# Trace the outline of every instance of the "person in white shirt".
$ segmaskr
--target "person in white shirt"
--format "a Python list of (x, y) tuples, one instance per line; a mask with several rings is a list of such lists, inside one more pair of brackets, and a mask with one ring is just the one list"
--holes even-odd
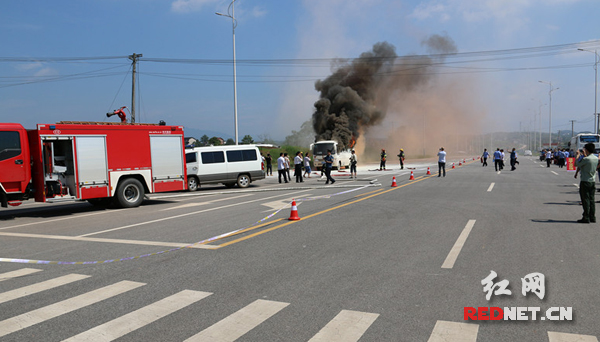
[(442, 172), (443, 170), (443, 175), (445, 178), (446, 174), (445, 166), (446, 162), (446, 152), (445, 152), (443, 147), (441, 147), (437, 155), (438, 157), (438, 161), (439, 173), (438, 177), (440, 177), (442, 176)]
[(296, 151), (296, 155), (294, 158), (295, 171), (296, 183), (303, 182), (302, 173), (302, 169), (303, 159), (302, 154), (300, 151)]
[(280, 157), (277, 159), (278, 171), (279, 183), (282, 183), (281, 179), (282, 175), (285, 182), (286, 183), (288, 183), (288, 180), (286, 175), (284, 153), (280, 153)]
[(311, 171), (310, 162), (309, 152), (306, 152), (305, 156), (304, 157), (304, 167), (305, 169), (304, 176), (310, 178)]
[(356, 172), (357, 158), (354, 150), (351, 151), (350, 162), (350, 177), (356, 179), (357, 177), (357, 170)]

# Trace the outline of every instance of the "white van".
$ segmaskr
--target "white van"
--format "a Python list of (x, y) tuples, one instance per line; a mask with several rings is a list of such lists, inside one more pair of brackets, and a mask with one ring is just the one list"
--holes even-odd
[(228, 187), (232, 187), (236, 184), (241, 188), (247, 188), (251, 182), (265, 178), (265, 166), (262, 160), (259, 149), (254, 145), (227, 145), (221, 146), (198, 147), (190, 149), (186, 149), (186, 157), (188, 184), (188, 191), (196, 191), (201, 185), (221, 183)]

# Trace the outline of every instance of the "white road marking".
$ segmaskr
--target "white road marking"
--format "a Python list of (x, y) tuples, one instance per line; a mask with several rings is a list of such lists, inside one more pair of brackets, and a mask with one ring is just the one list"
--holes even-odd
[[(273, 210), (278, 210), (285, 206), (290, 204), (291, 203), (293, 199), (298, 198), (296, 197), (291, 197), (284, 199), (270, 202), (262, 203), (260, 204), (262, 205), (271, 208), (268, 210), (262, 212), (269, 212)], [(304, 194), (304, 197), (308, 197), (312, 194)], [(296, 204), (298, 205), (301, 203), (299, 202)]]
[(500, 174), (501, 172), (502, 171), (497, 171), (497, 174)]
[(347, 342), (358, 341), (360, 338), (377, 318), (378, 318), (379, 314), (346, 310), (343, 310), (335, 317), (313, 337), (308, 342)]
[(491, 192), (495, 184), (496, 183), (492, 182), (487, 190), (487, 192)]
[(565, 333), (553, 332), (548, 332), (548, 336), (549, 342), (598, 342), (598, 339), (595, 337), (596, 336)]
[(0, 228), (0, 230), (2, 230), (21, 227), (26, 226), (41, 224), (45, 224), (51, 222), (66, 220), (71, 219), (78, 219), (82, 217), (92, 216), (102, 214), (110, 213), (114, 213), (118, 210), (105, 210), (105, 211), (90, 213), (89, 214), (77, 215), (66, 217), (54, 219), (46, 219), (41, 221), (21, 224), (7, 227)]
[[(267, 199), (285, 196), (289, 196), (289, 194), (284, 194), (258, 199), (226, 205), (219, 207), (211, 208), (203, 210), (166, 217), (149, 221), (141, 222), (124, 226), (114, 228), (96, 232), (82, 235), (78, 237), (84, 237), (115, 231), (144, 225), (159, 222), (172, 220), (176, 218), (184, 217), (202, 213), (212, 211), (245, 204), (259, 201), (263, 201)], [(309, 190), (305, 190), (295, 193), (301, 193)]]
[(137, 310), (79, 334), (65, 340), (62, 342), (76, 342), (93, 341), (97, 342), (104, 341), (112, 341), (183, 308), (211, 295), (212, 293), (188, 290), (184, 290), (180, 292)]
[(218, 202), (234, 199), (250, 196), (253, 194), (245, 194), (243, 195), (237, 196), (218, 199), (210, 201), (200, 202), (187, 203), (182, 205), (177, 206), (163, 209), (160, 211), (164, 211), (183, 208), (206, 205)]
[(42, 271), (41, 269), (22, 268), (24, 269), (22, 269), (17, 270), (8, 272), (0, 274), (0, 281), (2, 281), (10, 279), (27, 275)]
[(108, 286), (44, 307), (1, 321), (0, 322), (0, 337), (10, 334), (34, 325), (59, 316), (79, 309), (145, 285), (144, 283), (126, 281), (122, 281)]
[(222, 342), (231, 342), (236, 340), (281, 310), (290, 304), (288, 303), (264, 300), (259, 299), (236, 312), (186, 340), (184, 342), (205, 342), (209, 341)]
[(469, 220), (465, 227), (458, 238), (455, 243), (444, 262), (441, 268), (446, 268), (450, 269), (454, 267), (453, 266), (466, 240), (476, 221), (472, 219), (473, 220)]
[(52, 279), (27, 286), (9, 291), (0, 293), (0, 303), (4, 303), (15, 299), (25, 297), (25, 296), (41, 292), (45, 290), (51, 289), (74, 282), (80, 280), (85, 279), (90, 277), (89, 275), (73, 274), (70, 274), (63, 276)]
[(189, 246), (193, 243), (184, 243), (162, 242), (154, 241), (132, 240), (119, 239), (99, 238), (91, 238), (85, 237), (52, 235), (38, 234), (18, 233), (0, 232), (0, 236), (4, 236), (21, 237), (30, 238), (53, 239), (58, 240), (81, 241), (94, 242), (111, 243), (126, 244), (141, 245), (156, 246), (173, 247), (177, 248), (182, 247), (186, 247), (204, 249), (213, 249), (218, 248), (217, 246), (197, 245)]
[(554, 171), (551, 171), (553, 174), (557, 175), (559, 174)]
[(438, 320), (435, 325), (434, 329), (431, 334), (427, 342), (476, 342), (478, 331), (478, 325), (474, 324), (463, 323), (444, 321)]

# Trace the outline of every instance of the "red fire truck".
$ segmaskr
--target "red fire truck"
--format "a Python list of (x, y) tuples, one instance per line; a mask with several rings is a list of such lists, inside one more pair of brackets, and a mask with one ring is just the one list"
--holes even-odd
[(92, 203), (106, 203), (112, 199), (121, 207), (135, 207), (140, 205), (146, 193), (186, 190), (186, 166), (184, 153), (183, 126), (97, 122), (60, 122), (55, 124), (38, 124), (36, 129), (25, 130), (22, 125), (14, 123), (0, 123), (0, 201), (2, 206), (16, 205), (33, 196), (37, 202), (54, 202), (70, 200), (87, 200)]

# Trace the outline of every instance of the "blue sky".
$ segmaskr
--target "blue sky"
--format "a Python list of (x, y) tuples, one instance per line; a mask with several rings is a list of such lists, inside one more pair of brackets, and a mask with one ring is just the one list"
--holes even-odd
[[(49, 123), (64, 120), (107, 120), (104, 113), (131, 103), (131, 80), (129, 54), (144, 54), (138, 65), (139, 83), (138, 121), (153, 122), (160, 120), (190, 128), (223, 133), (224, 137), (233, 137), (232, 28), (230, 19), (215, 15), (216, 11), (226, 13), (230, 0), (31, 0), (25, 1), (7, 0), (0, 2), (0, 114), (3, 122), (18, 122), (31, 129), (37, 123)], [(454, 41), (459, 53), (540, 47), (600, 40), (600, 0), (450, 0), (415, 1), (401, 0), (236, 0), (235, 11), (237, 20), (236, 39), (239, 135), (267, 135), (280, 140), (311, 117), (314, 103), (318, 98), (313, 81), (329, 76), (331, 70), (328, 59), (356, 57), (377, 42), (386, 41), (394, 45), (398, 55), (428, 53), (421, 42), (432, 34), (446, 35)], [(575, 131), (593, 130), (594, 94), (594, 53), (576, 51), (576, 47), (560, 53), (541, 52), (535, 57), (502, 60), (497, 53), (490, 53), (487, 61), (474, 61), (464, 56), (461, 74), (448, 73), (449, 68), (438, 68), (436, 78), (445, 84), (459, 82), (465, 95), (461, 100), (477, 102), (469, 108), (480, 113), (482, 131), (514, 131), (531, 126), (541, 104), (543, 132), (548, 130), (548, 85), (537, 81), (551, 81), (553, 86), (561, 88), (552, 93), (552, 113), (553, 131), (571, 129), (570, 120), (577, 120)], [(58, 57), (122, 57), (69, 61)], [(591, 50), (600, 48), (600, 42), (584, 46)], [(196, 62), (210, 59), (221, 61), (213, 64)], [(285, 59), (297, 60), (292, 63), (280, 63)], [(14, 61), (10, 57), (26, 58)]]

